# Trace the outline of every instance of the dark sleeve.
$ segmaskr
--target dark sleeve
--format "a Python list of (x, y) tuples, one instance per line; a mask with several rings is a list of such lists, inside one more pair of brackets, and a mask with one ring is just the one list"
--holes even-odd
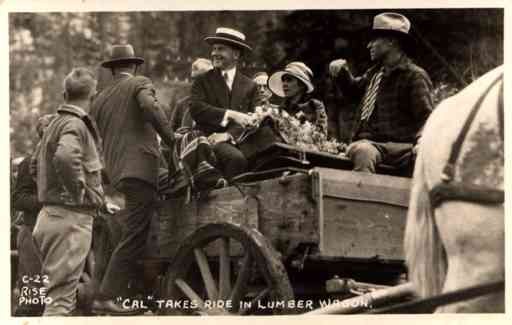
[(29, 168), (29, 172), (31, 176), (33, 179), (37, 179), (37, 161), (41, 148), (41, 142), (38, 142), (34, 151), (34, 152), (31, 157), (27, 158), (30, 159)]
[(216, 126), (220, 125), (223, 119), (227, 109), (225, 108), (217, 107), (208, 103), (207, 102), (207, 91), (206, 89), (207, 85), (203, 75), (197, 78), (192, 85), (190, 101), (190, 112), (193, 119), (199, 124), (204, 124)]
[(315, 124), (320, 128), (321, 132), (327, 135), (328, 127), (328, 119), (325, 107), (322, 101), (315, 99), (311, 99), (309, 104), (313, 107), (315, 114)]
[[(423, 71), (419, 71), (414, 73), (413, 73), (410, 84), (410, 96), (411, 110), (415, 120), (417, 121), (418, 125), (423, 126), (430, 115), (433, 109), (433, 101), (432, 94), (433, 88), (432, 83), (428, 75)], [(421, 135), (422, 127), (416, 136), (418, 139)]]
[(248, 112), (254, 112), (255, 108), (257, 105), (258, 100), (257, 97), (257, 88), (255, 83), (251, 81), (252, 85), (251, 89), (248, 95), (250, 99), (249, 103)]
[(364, 75), (358, 77), (354, 77), (349, 70), (345, 69), (341, 69), (340, 73), (338, 75), (335, 79), (335, 84), (338, 89), (347, 96), (354, 98), (360, 99), (364, 94), (365, 89), (368, 82), (368, 77), (366, 72)]
[(152, 83), (148, 78), (142, 77), (136, 77), (138, 83), (135, 91), (135, 95), (139, 104), (139, 106), (143, 111), (145, 120), (149, 122), (160, 136), (166, 145), (172, 147), (174, 143), (174, 130), (172, 129), (165, 113), (157, 99), (155, 89)]
[(13, 209), (26, 212), (38, 212), (43, 206), (38, 202), (37, 197), (37, 186), (30, 172), (31, 157), (29, 156), (23, 160), (20, 164), (18, 171), (18, 178), (15, 187), (13, 195)]

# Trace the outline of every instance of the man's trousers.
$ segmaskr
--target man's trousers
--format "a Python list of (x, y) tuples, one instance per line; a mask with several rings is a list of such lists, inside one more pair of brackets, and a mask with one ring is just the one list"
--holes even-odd
[(82, 274), (91, 245), (94, 210), (83, 210), (61, 206), (43, 206), (38, 216), (33, 235), (35, 241), (41, 252), (42, 260), (41, 280), (47, 291), (44, 316), (70, 315), (76, 307), (76, 299), (77, 287)]
[(122, 231), (120, 240), (113, 252), (102, 281), (98, 298), (102, 299), (114, 299), (120, 297), (126, 297), (130, 294), (127, 288), (130, 281), (135, 281), (138, 273), (137, 268), (137, 262), (143, 258), (145, 251), (147, 238), (151, 219), (154, 213), (156, 198), (156, 189), (151, 185), (141, 180), (130, 178), (122, 180), (117, 190), (124, 194), (125, 198), (125, 209), (121, 210), (115, 217), (121, 225)]

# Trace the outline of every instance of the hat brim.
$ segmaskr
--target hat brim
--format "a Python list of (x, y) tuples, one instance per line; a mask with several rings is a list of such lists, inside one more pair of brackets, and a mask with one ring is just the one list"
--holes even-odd
[(403, 45), (407, 46), (411, 46), (415, 44), (415, 39), (410, 34), (393, 30), (385, 29), (371, 29), (370, 32), (370, 39), (374, 39), (380, 37), (393, 37), (399, 39), (402, 43)]
[(235, 40), (228, 38), (216, 36), (210, 36), (203, 39), (209, 44), (212, 45), (215, 43), (220, 43), (236, 47), (243, 50), (252, 51), (252, 49), (247, 43), (240, 41)]
[(129, 57), (127, 58), (119, 58), (112, 60), (105, 61), (101, 63), (101, 66), (107, 68), (109, 68), (116, 65), (116, 64), (123, 63), (133, 63), (139, 65), (143, 63), (144, 63), (144, 59), (139, 57)]
[(299, 76), (288, 71), (278, 71), (272, 74), (268, 80), (268, 86), (271, 91), (276, 95), (283, 98), (285, 95), (283, 89), (282, 77), (285, 75), (289, 75), (301, 81), (306, 87), (306, 93), (310, 93), (313, 92), (314, 88), (313, 84), (308, 80), (306, 80), (300, 76)]

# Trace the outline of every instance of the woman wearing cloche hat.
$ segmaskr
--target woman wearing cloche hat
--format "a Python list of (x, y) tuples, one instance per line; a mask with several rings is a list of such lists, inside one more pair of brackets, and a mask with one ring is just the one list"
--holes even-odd
[(268, 83), (270, 90), (279, 97), (284, 97), (284, 102), (280, 105), (280, 109), (285, 111), (291, 115), (295, 115), (302, 111), (306, 120), (313, 124), (323, 133), (327, 136), (327, 123), (328, 123), (326, 111), (323, 102), (317, 99), (313, 99), (311, 95), (314, 89), (312, 82), (313, 73), (309, 67), (302, 62), (291, 62), (282, 70), (276, 72), (270, 76)]

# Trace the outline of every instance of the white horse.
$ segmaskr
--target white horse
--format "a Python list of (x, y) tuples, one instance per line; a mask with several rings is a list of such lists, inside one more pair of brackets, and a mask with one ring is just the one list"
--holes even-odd
[[(443, 170), (449, 159), (453, 145), (461, 131), (472, 108), (480, 102), (481, 105), (462, 142), (461, 149), (453, 169), (453, 181), (478, 188), (485, 188), (504, 191), (504, 142), (502, 137), (503, 123), (498, 110), (503, 108), (502, 98), (503, 66), (489, 72), (471, 84), (456, 95), (445, 100), (434, 111), (425, 126), (416, 163), (405, 235), (405, 253), (409, 271), (409, 276), (420, 296), (426, 297), (467, 287), (504, 279), (504, 203), (485, 204), (457, 199), (444, 201), (434, 208), (429, 193), (435, 185), (443, 182)], [(438, 308), (437, 312), (504, 312), (504, 291)]]

